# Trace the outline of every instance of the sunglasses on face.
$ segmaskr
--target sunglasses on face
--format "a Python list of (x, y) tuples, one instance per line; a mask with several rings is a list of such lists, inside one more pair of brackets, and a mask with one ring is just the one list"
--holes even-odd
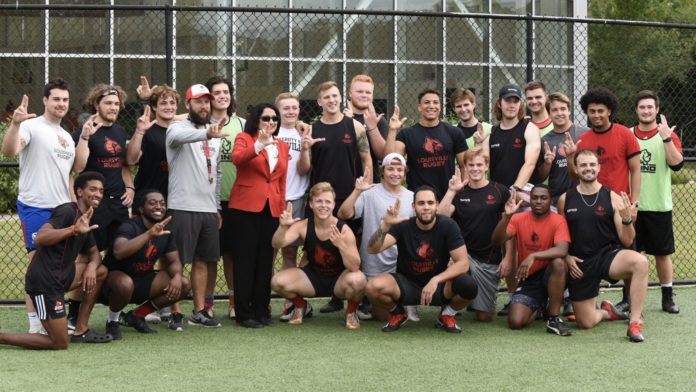
[(259, 117), (261, 118), (259, 119), (264, 122), (268, 122), (270, 121), (277, 122), (279, 121), (279, 117), (277, 116), (270, 116), (267, 115)]

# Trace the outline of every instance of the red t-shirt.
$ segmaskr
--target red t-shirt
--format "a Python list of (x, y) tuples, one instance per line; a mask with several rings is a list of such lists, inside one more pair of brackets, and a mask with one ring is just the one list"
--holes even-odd
[[(657, 127), (649, 131), (641, 131), (636, 125), (633, 129), (635, 136), (640, 139), (649, 139), (659, 132)], [(671, 137), (674, 144), (678, 151), (683, 154), (681, 141), (679, 137), (676, 132), (672, 132)]]
[(613, 123), (611, 128), (607, 131), (599, 133), (591, 129), (582, 134), (578, 139), (580, 142), (577, 150), (589, 149), (595, 151), (599, 155), (600, 171), (598, 178), (599, 182), (618, 194), (623, 191), (630, 195), (628, 160), (634, 156), (640, 154), (640, 148), (636, 139), (630, 130), (624, 126), (616, 123)]
[[(533, 253), (546, 250), (551, 248), (556, 244), (563, 241), (570, 243), (570, 236), (568, 227), (564, 217), (551, 211), (546, 217), (539, 219), (535, 218), (531, 210), (514, 214), (507, 226), (507, 232), (516, 236), (518, 253), (519, 264), (529, 255)], [(528, 271), (528, 275), (531, 275), (537, 271), (546, 267), (549, 261), (548, 259), (544, 260), (535, 259)]]

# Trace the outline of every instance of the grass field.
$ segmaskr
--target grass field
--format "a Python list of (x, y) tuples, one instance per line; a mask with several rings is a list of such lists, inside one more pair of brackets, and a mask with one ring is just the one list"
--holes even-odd
[[(644, 317), (646, 342), (639, 344), (627, 342), (625, 322), (606, 322), (594, 329), (579, 331), (573, 325), (573, 337), (563, 337), (547, 334), (540, 320), (524, 331), (510, 331), (501, 317), (488, 324), (474, 322), (471, 312), (458, 317), (464, 332), (458, 336), (433, 329), (437, 309), (420, 307), (422, 321), (406, 323), (400, 331), (389, 334), (380, 331), (381, 323), (365, 321), (361, 330), (350, 331), (343, 328), (341, 314), (317, 315), (298, 327), (277, 322), (271, 327), (258, 330), (241, 329), (225, 319), (222, 328), (205, 330), (187, 326), (183, 333), (172, 332), (159, 325), (157, 335), (142, 335), (124, 326), (124, 340), (103, 345), (74, 345), (61, 352), (39, 352), (0, 346), (2, 391), (82, 391), (105, 390), (164, 391), (219, 391), (223, 390), (260, 391), (431, 391), (436, 390), (469, 391), (692, 391), (696, 361), (696, 331), (696, 288), (681, 287), (675, 290), (682, 314), (670, 315), (659, 311), (659, 290), (650, 290)], [(26, 318), (21, 308), (0, 307), (0, 321), (3, 331), (25, 331)], [(105, 307), (96, 307), (91, 320), (91, 325), (102, 332), (106, 316)], [(599, 297), (616, 300), (620, 293), (611, 291)], [(282, 303), (274, 301), (274, 314), (278, 313)], [(221, 302), (216, 306), (221, 310), (227, 306)], [(184, 311), (191, 309), (187, 302)]]

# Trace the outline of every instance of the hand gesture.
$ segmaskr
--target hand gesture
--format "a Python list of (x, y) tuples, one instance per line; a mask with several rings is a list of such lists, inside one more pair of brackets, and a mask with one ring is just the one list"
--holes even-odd
[(74, 226), (74, 232), (78, 234), (85, 234), (93, 230), (98, 228), (98, 225), (90, 225), (90, 221), (94, 211), (93, 207), (89, 207), (89, 208), (77, 221)]
[(372, 130), (377, 128), (379, 122), (384, 115), (382, 114), (377, 114), (373, 104), (371, 102), (368, 108), (363, 115), (366, 130)]
[(569, 132), (565, 132), (565, 143), (562, 144), (567, 156), (572, 156), (577, 152), (579, 144), (581, 143), (581, 139), (576, 142), (573, 141), (571, 136)]
[(287, 205), (286, 209), (282, 212), (279, 218), (279, 225), (288, 227), (301, 219), (299, 218), (293, 218), (293, 207), (291, 202), (288, 202)]
[(662, 139), (665, 139), (672, 136), (670, 135), (675, 131), (675, 126), (669, 127), (667, 120), (667, 118), (662, 114), (660, 114), (661, 121), (659, 125), (658, 126), (658, 130)]
[(400, 217), (400, 199), (396, 199), (395, 203), (392, 206), (388, 207), (387, 211), (383, 219), (383, 223), (390, 227), (394, 225), (409, 219), (409, 217)]
[[(208, 139), (215, 138), (222, 138), (226, 137), (230, 135), (229, 133), (222, 132), (222, 128), (224, 127), (224, 122), (222, 121), (218, 121), (217, 123), (208, 125), (207, 131), (207, 135)], [(224, 116), (221, 120), (225, 119), (226, 122), (226, 119)]]
[(501, 278), (504, 278), (508, 276), (512, 269), (512, 259), (506, 255), (506, 257), (504, 257), (496, 270), (496, 271)]
[(621, 201), (618, 207), (619, 211), (622, 221), (626, 222), (633, 219), (633, 217), (637, 216), (637, 209), (638, 201), (631, 203), (629, 196), (625, 192), (621, 192)]
[(361, 192), (368, 190), (375, 186), (372, 182), (372, 178), (371, 167), (366, 167), (363, 176), (356, 179), (355, 184), (355, 189)]
[(309, 128), (304, 130), (302, 133), (302, 139), (301, 137), (302, 145), (302, 149), (305, 150), (309, 150), (315, 143), (320, 142), (325, 140), (325, 138), (318, 138), (314, 139), (312, 136), (312, 127), (310, 126)]
[(269, 123), (263, 122), (259, 124), (258, 137), (258, 141), (265, 146), (276, 143), (273, 137), (273, 133), (275, 132), (275, 129), (271, 127)]
[(98, 116), (96, 113), (87, 119), (84, 124), (82, 129), (81, 136), (83, 138), (89, 138), (101, 128), (102, 123), (95, 123)]
[(144, 135), (156, 122), (156, 120), (150, 121), (151, 115), (151, 108), (149, 105), (145, 105), (144, 113), (138, 118), (136, 128), (136, 133), (140, 133)]
[(407, 117), (400, 118), (400, 109), (398, 105), (395, 105), (393, 114), (392, 115), (389, 122), (390, 129), (400, 129), (406, 121)]
[(37, 114), (31, 113), (27, 113), (28, 109), (28, 105), (29, 99), (27, 95), (23, 95), (22, 101), (18, 107), (14, 111), (12, 117), (12, 122), (18, 125), (22, 122), (28, 119), (35, 118)]
[(338, 248), (341, 249), (345, 246), (345, 238), (341, 230), (340, 231), (336, 225), (331, 225), (329, 238), (332, 244)]
[(312, 127), (308, 124), (300, 120), (297, 120), (295, 124), (295, 128), (300, 136), (301, 137), (302, 136), (304, 132), (309, 131), (311, 128)]
[(151, 228), (148, 230), (148, 234), (152, 237), (159, 237), (165, 235), (171, 234), (171, 232), (167, 230), (165, 230), (165, 226), (169, 224), (172, 219), (172, 216), (168, 216), (168, 217), (157, 223), (153, 224)]
[(438, 285), (437, 281), (432, 277), (431, 279), (423, 288), (421, 292), (421, 296), (420, 305), (430, 305), (433, 296), (437, 289)]
[(343, 111), (343, 115), (347, 117), (352, 118), (354, 117), (354, 112), (352, 103), (349, 99), (348, 101), (348, 105)]
[(511, 216), (519, 209), (523, 202), (523, 200), (517, 198), (517, 192), (513, 187), (510, 191), (510, 197), (505, 204), (504, 208), (505, 206), (504, 214), (509, 217)]
[(125, 191), (120, 198), (121, 202), (122, 200), (122, 205), (129, 207), (132, 205), (134, 199), (134, 195), (135, 191), (131, 188), (127, 187)]
[(483, 125), (479, 122), (477, 125), (477, 130), (474, 134), (473, 136), (475, 144), (476, 145), (481, 145), (490, 135), (490, 133), (484, 133)]
[(555, 145), (551, 150), (549, 144), (545, 140), (544, 145), (544, 161), (548, 163), (552, 163), (556, 156), (557, 148)]
[(459, 168), (460, 167), (455, 167), (455, 172), (454, 174), (451, 178), (448, 183), (448, 190), (455, 192), (455, 193), (460, 191), (463, 187), (467, 185), (469, 181), (467, 180), (462, 181), (461, 176), (461, 172)]
[(148, 81), (146, 77), (141, 75), (140, 78), (140, 83), (136, 89), (138, 97), (141, 101), (145, 101), (149, 100), (152, 94), (152, 90), (158, 86), (153, 84), (152, 89), (149, 85)]
[(167, 295), (167, 299), (172, 300), (176, 300), (180, 298), (181, 290), (182, 283), (181, 274), (177, 274), (173, 277), (172, 277), (168, 284), (164, 289), (164, 291)]
[(532, 255), (528, 255), (524, 260), (519, 266), (517, 272), (515, 276), (516, 280), (519, 282), (527, 278), (529, 269), (533, 263), (535, 259), (536, 258)]
[(583, 260), (571, 255), (567, 255), (565, 259), (567, 265), (570, 273), (571, 277), (575, 279), (579, 279), (582, 278), (583, 274), (582, 270), (579, 268), (578, 263), (582, 263)]

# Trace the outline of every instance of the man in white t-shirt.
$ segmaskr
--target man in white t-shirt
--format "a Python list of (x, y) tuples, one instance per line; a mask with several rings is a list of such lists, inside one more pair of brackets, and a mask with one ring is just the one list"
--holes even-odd
[[(41, 226), (47, 221), (55, 207), (71, 201), (71, 194), (69, 182), (75, 159), (75, 144), (70, 134), (61, 127), (61, 121), (69, 110), (69, 85), (62, 79), (54, 79), (44, 86), (43, 95), (44, 113), (41, 117), (28, 113), (29, 98), (24, 94), (21, 104), (15, 111), (2, 143), (2, 154), (6, 157), (13, 157), (19, 155), (19, 192), (17, 200), (17, 209), (22, 226), (25, 245), (30, 262), (36, 249), (33, 239)], [(30, 326), (29, 333), (45, 333), (31, 300), (25, 295)]]

